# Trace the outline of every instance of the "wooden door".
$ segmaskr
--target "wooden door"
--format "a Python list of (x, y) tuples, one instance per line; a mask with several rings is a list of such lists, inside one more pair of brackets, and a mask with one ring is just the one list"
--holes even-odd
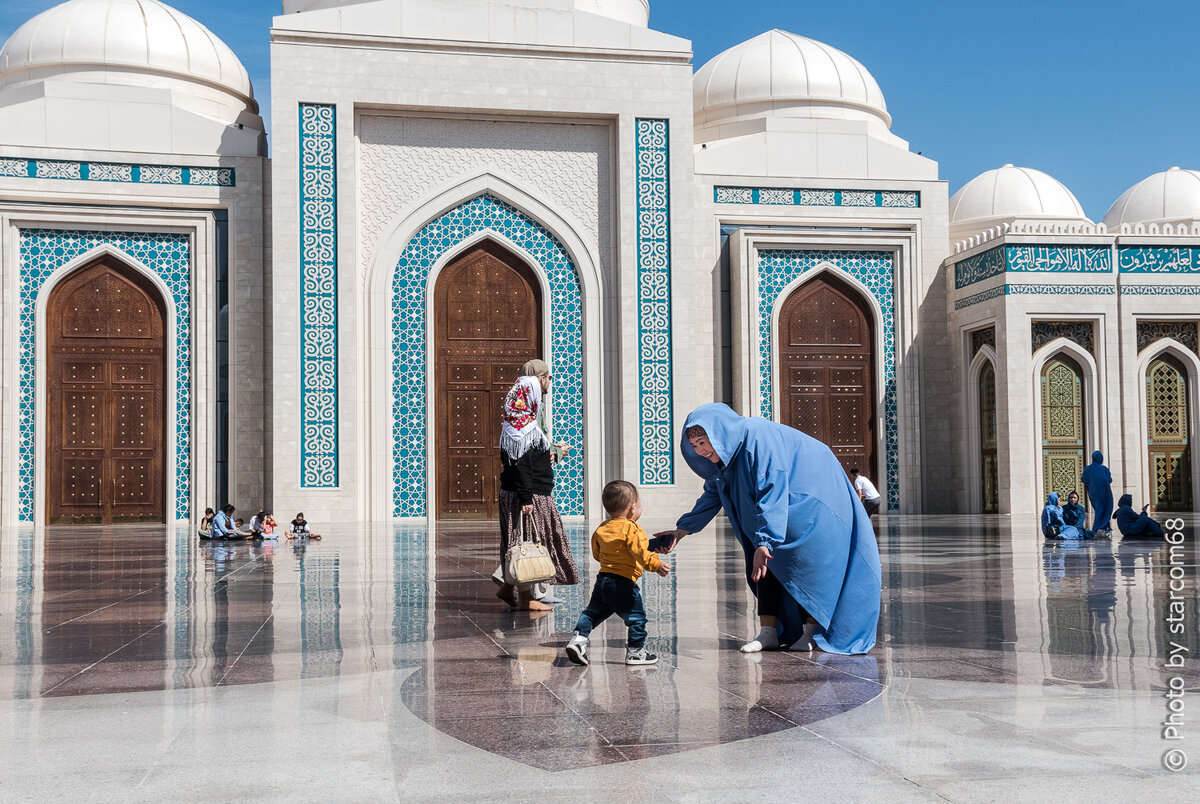
[(988, 361), (980, 371), (978, 379), (978, 391), (981, 473), (981, 494), (983, 513), (998, 513), (998, 459), (997, 404), (995, 374), (994, 366)]
[(165, 320), (162, 298), (147, 280), (114, 260), (106, 259), (76, 271), (53, 291), (48, 306), (47, 519), (50, 524), (68, 523), (165, 522), (164, 432)]
[(543, 356), (540, 288), (532, 272), (519, 259), (498, 245), (487, 241), (448, 264), (439, 277), (435, 287), (436, 454), (437, 516), (444, 518), (473, 519), (495, 518), (498, 514), (500, 416), (503, 400), (527, 360)]
[(874, 350), (872, 319), (859, 292), (832, 275), (820, 274), (794, 291), (784, 302), (779, 319), (778, 343), (779, 351), (780, 421), (827, 443), (846, 469), (857, 467), (881, 488), (876, 457)]
[(1146, 378), (1148, 452), (1150, 503), (1156, 511), (1192, 511), (1192, 494), (1188, 378), (1184, 365), (1172, 356), (1164, 354), (1152, 362), (1148, 368)]
[(1085, 463), (1084, 435), (1086, 431), (1084, 414), (1082, 370), (1075, 361), (1064, 355), (1058, 355), (1045, 364), (1041, 377), (1043, 483), (1043, 500), (1052, 492), (1058, 492), (1061, 501), (1065, 501), (1071, 490), (1077, 490)]

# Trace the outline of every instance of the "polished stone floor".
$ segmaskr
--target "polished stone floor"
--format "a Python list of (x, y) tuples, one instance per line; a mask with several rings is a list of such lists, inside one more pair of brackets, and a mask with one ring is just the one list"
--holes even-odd
[[(878, 519), (885, 585), (878, 647), (865, 657), (782, 653), (743, 656), (735, 648), (756, 630), (737, 546), (724, 526), (686, 538), (672, 558), (673, 575), (643, 579), (652, 648), (663, 658), (656, 668), (623, 666), (624, 625), (612, 619), (593, 634), (593, 665), (575, 668), (561, 653), (595, 574), (583, 523), (568, 527), (586, 583), (557, 591), (566, 601), (549, 613), (509, 612), (494, 596), (495, 526), (460, 524), (327, 526), (319, 543), (201, 543), (181, 527), (7, 529), (0, 532), (0, 801), (476, 801), (489, 800), (736, 801), (785, 800), (870, 801), (1127, 800), (1136, 795), (1196, 801), (1200, 794), (1200, 618), (1194, 517), (1188, 516), (1183, 547), (1132, 541), (1043, 544), (1029, 524), (1004, 518), (895, 517)], [(1191, 758), (1179, 773), (1163, 768), (1172, 749)], [(1179, 740), (1163, 739), (1163, 722), (1171, 716)]]

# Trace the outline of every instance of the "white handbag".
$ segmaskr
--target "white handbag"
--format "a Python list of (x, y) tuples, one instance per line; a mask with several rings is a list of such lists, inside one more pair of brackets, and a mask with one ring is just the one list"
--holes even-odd
[(526, 540), (524, 532), (524, 523), (525, 517), (522, 513), (519, 518), (518, 541), (506, 552), (503, 564), (504, 583), (511, 585), (517, 585), (543, 582), (554, 578), (557, 573), (547, 549), (539, 540), (531, 517), (530, 522), (533, 540)]

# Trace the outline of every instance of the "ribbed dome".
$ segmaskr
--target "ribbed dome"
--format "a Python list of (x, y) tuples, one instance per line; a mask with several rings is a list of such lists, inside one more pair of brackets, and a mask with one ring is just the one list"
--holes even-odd
[(695, 74), (693, 84), (695, 114), (697, 127), (768, 116), (866, 120), (887, 130), (891, 124), (883, 95), (877, 83), (864, 66), (844, 52), (812, 39), (779, 30), (771, 30), (718, 54)]
[(103, 74), (102, 84), (111, 85), (147, 86), (149, 76), (193, 84), (210, 96), (214, 89), (227, 96), (231, 107), (258, 112), (248, 74), (239, 60), (226, 44), (196, 20), (156, 0), (71, 0), (39, 14), (20, 27), (0, 51), (0, 89), (71, 73)]
[(1200, 171), (1182, 170), (1178, 167), (1172, 167), (1168, 170), (1153, 174), (1126, 190), (1113, 204), (1103, 218), (1103, 223), (1110, 228), (1116, 228), (1123, 224), (1141, 224), (1186, 221), (1190, 222), (1200, 219)]
[(950, 224), (1005, 218), (1029, 218), (1071, 221), (1088, 221), (1080, 204), (1068, 188), (1048, 174), (1037, 170), (1006, 164), (1000, 168), (987, 171), (968, 182), (949, 201)]
[(574, 7), (579, 10), (611, 18), (641, 27), (647, 27), (650, 13), (649, 0), (574, 0)]

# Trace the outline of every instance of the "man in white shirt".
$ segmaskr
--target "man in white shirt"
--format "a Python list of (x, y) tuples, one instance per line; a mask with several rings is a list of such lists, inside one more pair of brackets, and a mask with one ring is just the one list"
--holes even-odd
[(878, 491), (868, 478), (860, 474), (858, 468), (854, 467), (850, 471), (850, 477), (861, 501), (869, 516), (878, 512), (880, 505), (881, 497)]

